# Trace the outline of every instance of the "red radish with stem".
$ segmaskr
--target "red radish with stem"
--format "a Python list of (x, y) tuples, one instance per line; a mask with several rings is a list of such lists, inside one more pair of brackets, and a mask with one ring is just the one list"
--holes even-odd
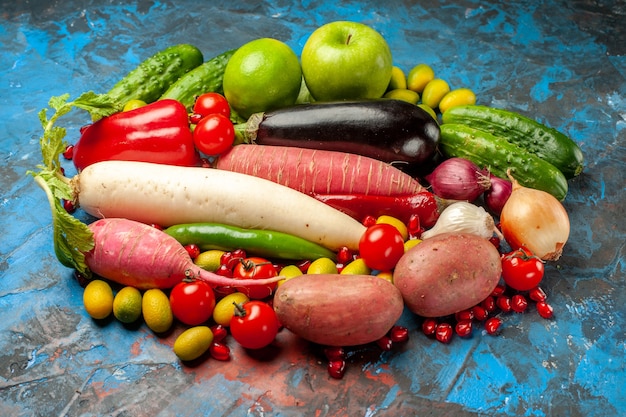
[(421, 184), (411, 176), (388, 164), (368, 157), (343, 152), (265, 145), (237, 145), (217, 159), (215, 167), (221, 170), (237, 172), (267, 179), (307, 194), (349, 194), (382, 195), (388, 196), (414, 194), (422, 190)]
[(109, 218), (98, 220), (90, 224), (89, 228), (93, 232), (94, 248), (85, 254), (85, 262), (92, 273), (123, 285), (133, 286), (139, 289), (160, 288), (170, 288), (187, 278), (202, 280), (213, 286), (231, 286), (235, 284), (248, 286), (269, 285), (281, 278), (237, 280), (218, 275), (203, 269), (194, 264), (185, 248), (172, 237), (157, 229), (145, 224), (122, 218)]

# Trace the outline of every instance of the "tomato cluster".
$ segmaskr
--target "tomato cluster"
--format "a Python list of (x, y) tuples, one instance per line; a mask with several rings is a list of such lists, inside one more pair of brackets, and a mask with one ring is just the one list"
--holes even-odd
[(230, 107), (225, 97), (218, 93), (211, 92), (200, 95), (196, 100), (193, 109), (193, 113), (190, 117), (190, 121), (195, 124), (193, 132), (193, 138), (195, 146), (202, 154), (209, 156), (215, 156), (223, 153), (229, 149), (233, 144), (235, 136), (234, 127), (230, 119)]

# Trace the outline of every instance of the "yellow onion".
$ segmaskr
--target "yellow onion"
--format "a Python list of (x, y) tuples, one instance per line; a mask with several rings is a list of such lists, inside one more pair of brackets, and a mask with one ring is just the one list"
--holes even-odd
[(512, 184), (512, 191), (510, 196), (502, 209), (500, 220), (502, 234), (510, 246), (514, 249), (524, 246), (536, 256), (547, 261), (554, 261), (560, 258), (564, 246), (568, 239), (570, 231), (570, 224), (568, 215), (562, 204), (553, 196), (546, 192), (522, 186), (507, 172)]

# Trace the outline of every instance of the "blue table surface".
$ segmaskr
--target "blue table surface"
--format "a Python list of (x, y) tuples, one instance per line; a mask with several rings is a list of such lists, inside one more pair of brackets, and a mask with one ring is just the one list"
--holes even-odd
[[(1, 1), (0, 6), (0, 155), (0, 228), (3, 232), (0, 253), (0, 414), (4, 416), (131, 416), (427, 416), (626, 416), (624, 226), (624, 145), (626, 121), (626, 9), (622, 0), (548, 0), (538, 1), (472, 0), (416, 2), (340, 1), (269, 2), (165, 0), (115, 1)], [(584, 174), (569, 182), (570, 191), (564, 203), (571, 219), (571, 235), (561, 260), (548, 265), (543, 285), (555, 310), (555, 319), (543, 320), (535, 312), (505, 315), (502, 335), (493, 338), (478, 330), (469, 340), (457, 338), (447, 346), (420, 335), (416, 318), (406, 312), (399, 321), (412, 332), (408, 343), (385, 353), (369, 349), (354, 351), (344, 379), (329, 379), (321, 355), (309, 344), (282, 331), (274, 347), (263, 355), (248, 354), (231, 343), (233, 358), (229, 363), (208, 359), (192, 367), (180, 365), (172, 350), (174, 335), (158, 338), (143, 325), (128, 329), (114, 320), (101, 324), (89, 318), (82, 307), (82, 290), (70, 270), (60, 265), (53, 254), (50, 210), (43, 193), (26, 173), (41, 161), (38, 142), (41, 132), (37, 114), (51, 96), (69, 93), (73, 98), (85, 91), (104, 92), (141, 61), (162, 48), (177, 43), (194, 43), (208, 58), (258, 37), (274, 37), (287, 43), (299, 54), (309, 34), (318, 26), (334, 20), (356, 20), (378, 29), (390, 43), (395, 64), (406, 70), (423, 61), (454, 87), (470, 87), (477, 93), (478, 103), (514, 110), (537, 119), (571, 136), (581, 147), (585, 156)], [(75, 112), (65, 119), (69, 141), (75, 140), (80, 126), (88, 122), (85, 113)]]

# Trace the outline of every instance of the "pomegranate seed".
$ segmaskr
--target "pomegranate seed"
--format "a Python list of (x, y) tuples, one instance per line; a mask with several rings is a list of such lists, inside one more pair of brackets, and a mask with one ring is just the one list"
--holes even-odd
[(222, 325), (216, 324), (210, 328), (213, 334), (213, 342), (222, 342), (228, 334), (227, 328)]
[(448, 323), (441, 323), (437, 326), (435, 334), (436, 338), (439, 342), (444, 343), (446, 344), (450, 342), (453, 334), (453, 330), (452, 326)]
[(154, 228), (159, 230), (163, 230), (163, 227), (162, 226), (157, 224), (151, 223), (150, 226)]
[(455, 317), (456, 321), (462, 321), (466, 320), (470, 321), (473, 320), (474, 316), (472, 309), (466, 309), (455, 313)]
[(222, 361), (226, 361), (230, 360), (230, 349), (227, 345), (220, 342), (213, 342), (209, 348), (209, 352), (212, 358)]
[(501, 319), (497, 317), (491, 317), (485, 321), (485, 329), (488, 334), (493, 335), (497, 334), (498, 333), (502, 323)]
[(353, 252), (348, 248), (344, 246), (340, 248), (337, 254), (337, 262), (344, 265), (349, 263), (353, 258)]
[(344, 360), (331, 360), (333, 361), (329, 361), (327, 369), (329, 374), (332, 378), (339, 379), (343, 378), (346, 368), (346, 361)]
[(491, 294), (492, 296), (497, 297), (504, 294), (504, 293), (506, 289), (505, 285), (501, 284), (498, 284), (494, 289)]
[(422, 330), (424, 334), (428, 336), (432, 336), (435, 334), (438, 322), (433, 318), (426, 318), (422, 324)]
[(189, 115), (189, 122), (192, 124), (198, 124), (198, 122), (204, 117), (200, 114), (196, 113), (193, 113)]
[(63, 157), (67, 160), (72, 160), (73, 157), (74, 145), (68, 145), (63, 153)]
[(455, 331), (459, 336), (463, 337), (467, 337), (471, 335), (472, 331), (472, 321), (470, 320), (462, 320), (458, 322), (457, 322), (455, 326)]
[(324, 348), (324, 354), (326, 358), (330, 361), (334, 361), (345, 360), (346, 355), (343, 347), (331, 346), (329, 346)]
[(187, 244), (189, 245), (185, 245), (185, 248), (192, 260), (196, 258), (200, 255), (200, 248), (195, 244)]
[(491, 313), (491, 312), (495, 311), (496, 307), (495, 298), (492, 296), (488, 296), (486, 299), (481, 302), (480, 306), (485, 309), (487, 313)]
[(393, 348), (393, 343), (390, 337), (388, 336), (383, 336), (383, 337), (377, 340), (376, 342), (379, 347), (384, 351), (389, 351)]
[(71, 214), (75, 212), (76, 211), (76, 207), (74, 203), (71, 201), (67, 200), (63, 200), (63, 206), (66, 211)]
[(296, 264), (296, 265), (300, 270), (302, 273), (306, 273), (309, 267), (312, 262), (311, 260), (304, 260)]
[(418, 215), (414, 214), (410, 216), (407, 226), (409, 237), (420, 237), (422, 232), (422, 230), (420, 220)]
[(472, 307), (472, 311), (475, 319), (479, 321), (483, 321), (487, 319), (488, 315), (488, 313), (486, 309), (479, 305)]
[(218, 267), (218, 269), (214, 272), (218, 275), (230, 278), (234, 277), (233, 276), (233, 270), (226, 265), (223, 264)]
[(554, 313), (554, 311), (552, 307), (545, 301), (538, 301), (536, 305), (537, 310), (539, 314), (542, 318), (549, 319), (553, 317)]
[(408, 340), (409, 336), (409, 329), (403, 326), (399, 326), (395, 325), (397, 326), (393, 326), (389, 333), (389, 335), (391, 339), (394, 343), (400, 343), (405, 342)]
[(501, 241), (499, 237), (495, 236), (493, 236), (488, 240), (497, 248), (501, 247), (500, 246)]
[(366, 227), (370, 227), (376, 224), (377, 220), (374, 216), (369, 216), (368, 214), (363, 220), (362, 224)]
[(529, 291), (529, 295), (530, 299), (536, 302), (544, 301), (548, 298), (546, 294), (541, 287), (535, 287)]
[(526, 310), (528, 306), (528, 302), (527, 300), (523, 295), (519, 294), (515, 294), (511, 299), (511, 303), (510, 304), (513, 311), (518, 313), (522, 313)]
[(504, 312), (510, 312), (512, 308), (511, 305), (511, 300), (508, 296), (501, 295), (497, 297), (496, 302), (497, 307)]

